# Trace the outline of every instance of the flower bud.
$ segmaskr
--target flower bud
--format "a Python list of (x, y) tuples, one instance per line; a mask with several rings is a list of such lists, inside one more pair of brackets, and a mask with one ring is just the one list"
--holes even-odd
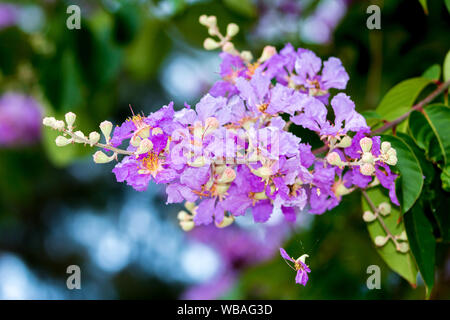
[(340, 167), (344, 165), (344, 163), (342, 162), (340, 157), (338, 153), (336, 152), (330, 152), (332, 153), (328, 153), (326, 157), (327, 162), (331, 165), (339, 166)]
[(142, 140), (137, 149), (136, 152), (137, 155), (143, 154), (147, 153), (153, 149), (153, 145), (152, 141), (148, 139), (143, 139), (145, 140)]
[(65, 125), (64, 121), (59, 120), (58, 119), (55, 123), (53, 128), (59, 131), (63, 131), (65, 127)]
[(182, 221), (186, 221), (191, 220), (192, 216), (185, 211), (184, 210), (180, 210), (182, 211), (179, 211), (177, 216), (178, 220)]
[(224, 228), (231, 225), (234, 221), (234, 216), (224, 216), (223, 220), (219, 223), (215, 222), (216, 227), (220, 228)]
[(276, 48), (272, 46), (265, 46), (261, 55), (259, 59), (260, 64), (261, 63), (267, 60), (277, 53)]
[(381, 215), (386, 216), (390, 214), (391, 212), (391, 205), (387, 202), (382, 202), (378, 207), (379, 211)]
[(196, 207), (195, 203), (193, 202), (186, 201), (184, 205), (187, 210), (192, 213), (193, 212), (195, 211), (195, 207)]
[(371, 138), (365, 137), (360, 140), (360, 145), (363, 152), (370, 152), (370, 151), (372, 147), (372, 143), (373, 143)]
[(217, 20), (216, 16), (208, 16), (206, 20), (207, 26), (212, 27), (216, 26), (217, 24)]
[(264, 178), (262, 179), (267, 179), (272, 175), (272, 171), (271, 168), (263, 166), (261, 166), (261, 167), (255, 170), (252, 170), (252, 173), (259, 177)]
[(81, 131), (77, 131), (74, 133), (73, 140), (74, 142), (81, 143), (85, 143), (84, 139), (86, 139), (86, 138), (83, 132)]
[(45, 117), (42, 122), (43, 124), (44, 125), (55, 129), (56, 119), (53, 117)]
[(187, 232), (192, 230), (195, 226), (195, 223), (192, 221), (180, 221), (180, 223), (179, 223), (183, 231)]
[(207, 159), (203, 156), (202, 156), (195, 158), (194, 162), (189, 162), (188, 165), (194, 167), (202, 167), (208, 163)]
[(384, 246), (387, 242), (389, 238), (388, 236), (384, 237), (385, 236), (377, 236), (374, 241), (376, 246), (380, 247)]
[(338, 182), (335, 184), (334, 193), (337, 197), (343, 196), (348, 194), (351, 193), (352, 190), (346, 187), (345, 186), (343, 182), (341, 181), (342, 182)]
[(209, 25), (208, 24), (208, 16), (206, 15), (201, 15), (199, 18), (199, 23), (205, 26)]
[(137, 135), (133, 135), (130, 140), (130, 144), (135, 147), (139, 147), (140, 143), (141, 145), (142, 139), (142, 138)]
[(243, 60), (249, 62), (253, 60), (253, 56), (251, 52), (249, 51), (242, 51), (240, 55)]
[(371, 152), (364, 152), (362, 155), (361, 160), (363, 163), (367, 163), (372, 164), (374, 163), (374, 158)]
[(207, 50), (212, 50), (217, 49), (220, 45), (220, 43), (211, 38), (207, 38), (204, 40), (203, 47)]
[(98, 143), (100, 139), (100, 135), (99, 133), (94, 131), (89, 134), (89, 140), (91, 147), (97, 143)]
[(72, 112), (69, 112), (65, 114), (65, 119), (69, 129), (70, 131), (72, 127), (73, 129), (73, 125), (76, 119), (76, 115)]
[(67, 137), (62, 136), (58, 136), (55, 141), (55, 142), (58, 147), (62, 147), (67, 145), (71, 143), (73, 141), (70, 139), (65, 138)]
[(365, 211), (363, 214), (363, 220), (366, 222), (371, 222), (375, 220), (376, 219), (376, 215), (371, 212), (372, 211)]
[(233, 43), (229, 42), (227, 42), (223, 45), (222, 49), (225, 53), (226, 52), (230, 54), (232, 54), (236, 51), (235, 50)]
[(390, 148), (391, 150), (391, 143), (386, 141), (385, 141), (381, 143), (381, 149), (382, 153), (386, 153)]
[(265, 191), (261, 191), (261, 192), (254, 193), (252, 198), (256, 200), (263, 200), (268, 199), (268, 197)]
[(370, 176), (374, 173), (375, 169), (374, 165), (373, 165), (369, 163), (366, 163), (361, 166), (360, 165), (360, 170), (361, 174), (368, 176)]
[(232, 37), (236, 35), (239, 31), (239, 29), (238, 25), (234, 23), (231, 23), (227, 25), (227, 35), (228, 37)]
[(107, 163), (111, 162), (114, 158), (114, 154), (113, 156), (109, 157), (104, 153), (101, 151), (97, 151), (93, 156), (93, 158), (94, 162), (98, 164)]
[(228, 183), (226, 184), (217, 184), (215, 188), (216, 193), (219, 195), (223, 195), (227, 192), (230, 187), (230, 184)]
[(401, 242), (403, 243), (398, 243), (397, 249), (399, 252), (406, 253), (409, 251), (409, 246), (407, 242)]
[(231, 183), (236, 178), (236, 174), (235, 170), (229, 167), (227, 168), (226, 168), (217, 181), (219, 183)]
[(398, 160), (396, 150), (392, 148), (391, 148), (386, 152), (387, 160), (385, 162), (389, 165), (395, 166), (397, 164)]
[(107, 121), (103, 121), (99, 126), (101, 130), (101, 131), (105, 138), (107, 143), (109, 143), (111, 131), (113, 126), (111, 122)]
[(344, 136), (336, 146), (340, 148), (346, 148), (350, 146), (351, 146), (352, 140), (353, 139), (348, 136)]
[(408, 240), (407, 235), (405, 231), (401, 231), (403, 232), (400, 235), (396, 236), (396, 238), (397, 240), (406, 241)]

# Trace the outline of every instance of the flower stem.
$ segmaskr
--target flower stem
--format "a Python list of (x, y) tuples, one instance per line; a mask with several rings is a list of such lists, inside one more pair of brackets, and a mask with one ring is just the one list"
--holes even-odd
[(380, 216), (379, 211), (375, 205), (370, 198), (365, 190), (361, 190), (362, 194), (366, 200), (370, 207), (374, 213), (377, 219), (389, 238), (393, 241), (396, 247), (396, 251), (400, 249), (399, 245), (395, 237), (390, 231), (388, 227), (386, 225), (384, 221)]
[[(126, 155), (132, 155), (136, 154), (134, 152), (120, 149), (107, 144), (97, 143), (96, 143), (91, 146), (95, 146), (101, 148), (107, 149), (114, 152), (114, 153)], [(80, 141), (83, 143), (91, 145), (91, 143), (88, 139), (81, 137), (78, 135), (72, 132), (65, 129), (64, 128), (63, 132), (71, 137), (75, 140)]]

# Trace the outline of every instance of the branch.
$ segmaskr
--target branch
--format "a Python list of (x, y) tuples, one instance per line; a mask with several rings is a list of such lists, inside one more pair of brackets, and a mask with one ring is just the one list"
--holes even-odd
[(431, 93), (424, 99), (415, 105), (409, 110), (407, 112), (391, 122), (386, 123), (386, 124), (379, 128), (373, 131), (372, 130), (371, 136), (382, 133), (383, 132), (395, 126), (400, 123), (408, 117), (412, 111), (419, 110), (421, 110), (424, 106), (430, 102), (436, 97), (447, 89), (450, 85), (450, 80), (438, 86), (432, 93)]

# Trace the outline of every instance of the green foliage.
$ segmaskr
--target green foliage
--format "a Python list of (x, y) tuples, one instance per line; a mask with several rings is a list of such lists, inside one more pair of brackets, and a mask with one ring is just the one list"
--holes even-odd
[(402, 208), (402, 212), (405, 213), (409, 211), (419, 197), (423, 186), (423, 173), (418, 160), (411, 148), (401, 138), (388, 135), (382, 135), (381, 137), (382, 141), (388, 141), (397, 152), (398, 162), (394, 169), (399, 170), (400, 176), (398, 179), (397, 186), (400, 186), (400, 193), (397, 189), (397, 194)]
[[(392, 88), (384, 97), (375, 111), (382, 116), (384, 120), (392, 121), (407, 112), (414, 103), (420, 93), (431, 81), (425, 78), (419, 77), (403, 81)], [(398, 131), (405, 131), (405, 126), (398, 126)]]
[(437, 81), (440, 79), (441, 73), (441, 67), (439, 64), (435, 64), (431, 66), (422, 74), (422, 78), (428, 79), (430, 80)]
[(426, 14), (428, 14), (428, 9), (427, 0), (419, 0), (419, 1), (422, 6), (425, 13)]
[[(449, 81), (450, 79), (450, 50), (449, 50), (445, 58), (443, 65), (443, 77), (444, 81)], [(450, 0), (447, 1), (450, 3)], [(450, 7), (450, 4), (449, 5)]]
[(427, 297), (429, 297), (434, 285), (434, 274), (435, 262), (436, 242), (433, 233), (433, 228), (426, 216), (422, 204), (419, 200), (412, 208), (410, 213), (404, 216), (404, 222), (411, 250), (414, 256), (416, 262), (427, 288)]

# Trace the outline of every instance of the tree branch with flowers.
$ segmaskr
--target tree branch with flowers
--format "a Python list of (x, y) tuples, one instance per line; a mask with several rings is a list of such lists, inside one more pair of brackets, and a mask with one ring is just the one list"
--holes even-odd
[[(408, 92), (397, 86), (386, 97), (394, 100), (396, 92), (417, 96), (429, 84), (437, 87), (415, 106), (400, 105), (406, 111), (394, 119), (385, 119), (382, 113), (373, 119), (367, 119), (357, 111), (351, 97), (340, 91), (346, 88), (349, 77), (339, 58), (331, 57), (323, 61), (314, 52), (288, 44), (278, 52), (273, 46), (266, 46), (258, 59), (254, 59), (250, 51), (238, 51), (231, 41), (240, 29), (236, 24), (229, 24), (224, 35), (219, 30), (216, 17), (203, 15), (198, 21), (208, 29), (209, 37), (204, 42), (205, 50), (221, 49), (220, 78), (193, 108), (188, 105), (178, 110), (170, 103), (148, 116), (134, 115), (113, 130), (113, 124), (105, 120), (99, 127), (104, 139), (102, 144), (100, 133), (75, 131), (75, 113), (67, 113), (64, 121), (47, 116), (42, 123), (62, 133), (55, 140), (56, 145), (62, 147), (77, 143), (100, 148), (93, 157), (95, 163), (117, 162), (113, 171), (118, 182), (125, 182), (138, 191), (144, 191), (151, 181), (166, 185), (167, 204), (184, 202), (185, 208), (178, 215), (181, 228), (187, 232), (199, 225), (214, 224), (220, 228), (229, 226), (240, 216), (251, 213), (255, 223), (266, 223), (272, 215), (283, 215), (288, 222), (294, 222), (298, 213), (322, 214), (338, 206), (344, 195), (360, 190), (363, 202), (363, 220), (367, 222), (371, 238), (387, 264), (414, 286), (419, 269), (430, 291), (432, 286), (419, 255), (424, 235), (414, 233), (409, 226), (414, 225), (419, 206), (426, 206), (423, 198), (424, 174), (417, 150), (426, 144), (418, 126), (411, 118), (420, 112), (440, 146), (441, 154), (427, 159), (434, 169), (443, 173), (442, 184), (445, 191), (449, 188), (447, 156), (450, 152), (442, 123), (450, 118), (447, 105), (427, 106), (442, 94), (447, 95), (450, 81), (440, 82), (424, 79), (408, 84)], [(306, 286), (310, 270), (305, 261), (307, 254), (294, 260), (282, 248), (281, 255), (297, 271), (296, 282)], [(317, 134), (323, 144), (321, 148), (313, 150), (307, 140), (290, 132), (297, 125)], [(395, 127), (395, 134), (382, 134)], [(407, 120), (408, 126), (398, 127)], [(370, 128), (369, 120), (375, 124)]]

